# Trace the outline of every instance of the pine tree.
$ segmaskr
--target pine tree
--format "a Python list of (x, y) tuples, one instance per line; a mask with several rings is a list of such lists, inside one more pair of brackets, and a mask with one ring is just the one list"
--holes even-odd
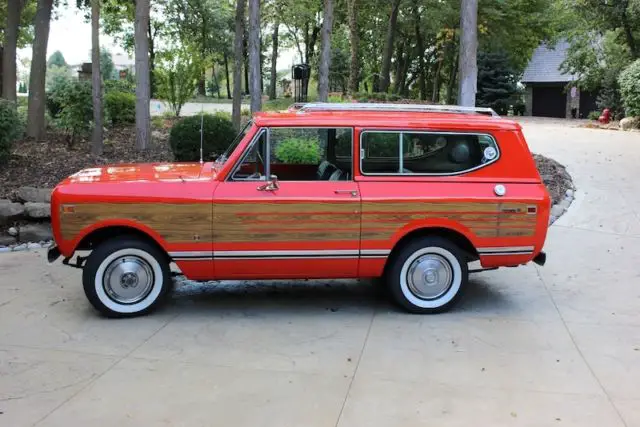
[(515, 73), (511, 65), (506, 52), (481, 52), (478, 58), (478, 91), (476, 97), (476, 106), (493, 108), (499, 114), (506, 114), (509, 108), (509, 104), (517, 90)]

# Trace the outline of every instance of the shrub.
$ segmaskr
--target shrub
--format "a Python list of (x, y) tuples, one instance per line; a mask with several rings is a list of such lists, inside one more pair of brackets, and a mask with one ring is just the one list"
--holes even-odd
[(50, 98), (49, 105), (55, 105), (58, 109), (55, 114), (50, 110), (54, 125), (64, 130), (68, 135), (70, 144), (74, 143), (77, 136), (85, 134), (90, 130), (93, 118), (93, 111), (91, 83), (87, 81), (69, 80), (69, 81), (56, 84), (53, 90), (49, 93)]
[(587, 118), (590, 120), (598, 120), (601, 114), (599, 111), (591, 111), (590, 113), (589, 111)]
[(120, 79), (116, 80), (104, 80), (104, 89), (106, 93), (113, 92), (124, 92), (128, 93), (135, 94), (135, 84), (131, 81), (124, 79)]
[(518, 101), (514, 104), (513, 109), (514, 115), (519, 116), (524, 116), (526, 111), (526, 106), (523, 102), (519, 101)]
[(320, 148), (316, 141), (312, 139), (302, 138), (288, 138), (279, 143), (275, 150), (275, 154), (278, 160), (284, 163), (291, 164), (319, 164), (321, 157)]
[(236, 133), (230, 120), (220, 115), (201, 115), (184, 118), (173, 126), (170, 132), (169, 142), (175, 158), (178, 161), (196, 161), (200, 159), (201, 123), (201, 119), (203, 124), (203, 158), (207, 160), (212, 159), (226, 150), (236, 136)]
[(187, 50), (183, 49), (179, 50), (166, 52), (155, 71), (154, 74), (157, 84), (157, 95), (159, 99), (167, 101), (175, 116), (179, 116), (182, 106), (193, 96), (199, 80), (202, 66), (198, 59), (200, 57)]
[(106, 92), (104, 99), (104, 106), (107, 119), (114, 125), (135, 123), (135, 108), (136, 98), (134, 94), (126, 92), (114, 91)]
[(621, 94), (625, 108), (626, 115), (631, 117), (640, 116), (640, 58), (630, 65), (620, 74), (619, 81)]
[(4, 164), (8, 161), (13, 143), (22, 133), (22, 123), (18, 114), (16, 104), (0, 98), (0, 165)]

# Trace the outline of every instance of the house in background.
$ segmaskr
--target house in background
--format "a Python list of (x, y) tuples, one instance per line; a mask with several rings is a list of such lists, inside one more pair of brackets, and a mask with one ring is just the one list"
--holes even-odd
[(532, 116), (567, 118), (586, 118), (591, 111), (597, 110), (596, 101), (597, 94), (581, 90), (576, 86), (577, 76), (563, 73), (560, 68), (566, 58), (569, 47), (569, 42), (561, 41), (554, 46), (543, 44), (536, 49), (524, 73), (521, 81), (526, 87), (525, 103), (526, 107), (525, 115)]

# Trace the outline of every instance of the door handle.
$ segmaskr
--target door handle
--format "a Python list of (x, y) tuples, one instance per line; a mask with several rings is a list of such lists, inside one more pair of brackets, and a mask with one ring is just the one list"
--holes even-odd
[(356, 197), (358, 194), (357, 190), (335, 190), (334, 193), (337, 194), (349, 194), (353, 197)]

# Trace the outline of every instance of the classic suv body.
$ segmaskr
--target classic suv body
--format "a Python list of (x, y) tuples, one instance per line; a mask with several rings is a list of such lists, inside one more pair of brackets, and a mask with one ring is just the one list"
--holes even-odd
[[(198, 280), (227, 279), (330, 278), (379, 277), (388, 274), (393, 260), (402, 256), (406, 246), (419, 239), (443, 239), (456, 246), (452, 252), (466, 261), (479, 260), (483, 267), (516, 266), (540, 257), (547, 230), (550, 202), (518, 123), (479, 114), (372, 111), (310, 111), (257, 114), (232, 153), (223, 162), (196, 164), (123, 165), (83, 170), (60, 184), (53, 193), (52, 218), (56, 243), (62, 255), (69, 259), (78, 249), (93, 249), (115, 236), (134, 236), (149, 243), (177, 265), (187, 278)], [(272, 160), (278, 132), (288, 135), (301, 129), (329, 133), (327, 146), (351, 140), (350, 154), (328, 154), (332, 161), (323, 166), (343, 171), (330, 175), (337, 179), (321, 179), (323, 164), (318, 169), (318, 179), (310, 178), (318, 165), (282, 164)], [(441, 165), (461, 157), (464, 165), (479, 140), (487, 147), (479, 165), (451, 173), (415, 173), (406, 169), (426, 162)], [(446, 253), (442, 258), (404, 266), (414, 275), (418, 267), (423, 277), (454, 277), (459, 268)], [(399, 157), (372, 157), (372, 149), (399, 138)], [(385, 173), (383, 169), (395, 166), (400, 161), (398, 173)], [(259, 153), (252, 162), (247, 162), (248, 151)], [(472, 145), (464, 142), (473, 134)], [(273, 171), (279, 179), (270, 178)]]

